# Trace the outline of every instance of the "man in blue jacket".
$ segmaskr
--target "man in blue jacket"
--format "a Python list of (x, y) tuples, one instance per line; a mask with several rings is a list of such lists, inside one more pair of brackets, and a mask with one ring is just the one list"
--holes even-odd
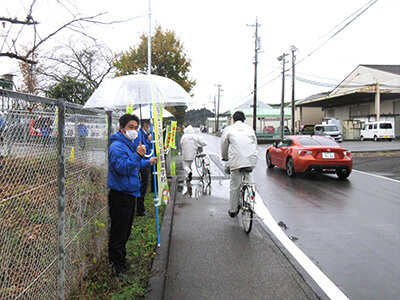
[[(144, 204), (144, 200), (147, 190), (149, 178), (152, 168), (151, 166), (141, 169), (140, 170), (140, 180), (141, 186), (140, 197), (137, 198), (137, 210), (136, 215), (141, 216), (150, 217), (150, 215), (146, 212)], [(151, 127), (149, 119), (141, 119), (141, 127), (138, 133), (138, 139), (142, 144), (146, 146), (146, 155), (144, 156), (148, 157), (154, 156), (152, 152), (153, 152), (152, 146)]]
[(119, 120), (121, 130), (110, 137), (110, 145), (108, 153), (109, 157), (108, 170), (108, 187), (110, 191), (108, 196), (109, 200), (109, 211), (111, 223), (109, 242), (109, 260), (117, 275), (122, 274), (129, 270), (130, 265), (126, 260), (126, 244), (129, 238), (134, 217), (136, 197), (140, 197), (140, 187), (139, 170), (147, 167), (156, 162), (157, 158), (153, 157), (149, 159), (145, 159), (146, 147), (137, 139), (138, 133), (139, 119), (136, 115), (125, 114)]

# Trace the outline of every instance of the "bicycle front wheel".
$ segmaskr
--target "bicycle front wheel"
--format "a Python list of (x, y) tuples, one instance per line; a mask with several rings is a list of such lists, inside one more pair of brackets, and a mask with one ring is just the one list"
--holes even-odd
[(211, 183), (211, 175), (210, 170), (207, 165), (206, 163), (207, 162), (203, 160), (203, 172), (204, 180), (207, 185)]
[(243, 186), (242, 199), (242, 219), (244, 230), (248, 235), (251, 232), (253, 223), (253, 209), (251, 203), (251, 191), (249, 187), (245, 186), (244, 188)]

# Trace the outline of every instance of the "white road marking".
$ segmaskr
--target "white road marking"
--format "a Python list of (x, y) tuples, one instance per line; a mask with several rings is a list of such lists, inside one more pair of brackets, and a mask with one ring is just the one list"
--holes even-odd
[(277, 224), (273, 217), (264, 203), (256, 192), (255, 212), (262, 220), (275, 236), (299, 263), (305, 270), (313, 279), (330, 299), (348, 299), (338, 287), (298, 248), (295, 244), (294, 244)]
[(356, 172), (367, 175), (373, 176), (378, 178), (390, 180), (394, 182), (400, 183), (400, 180), (398, 180), (391, 178), (379, 175), (378, 175), (371, 173), (361, 171), (353, 169), (353, 170), (351, 171)]

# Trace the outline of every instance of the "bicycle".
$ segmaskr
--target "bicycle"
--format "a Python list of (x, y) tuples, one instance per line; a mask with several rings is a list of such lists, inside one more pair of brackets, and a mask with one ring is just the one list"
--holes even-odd
[(201, 149), (199, 149), (197, 153), (195, 158), (195, 162), (196, 168), (200, 178), (200, 180), (204, 180), (207, 184), (208, 186), (211, 182), (210, 162), (210, 160), (207, 154), (203, 153)]
[(240, 186), (240, 192), (239, 196), (240, 210), (242, 214), (242, 220), (244, 231), (248, 234), (251, 232), (254, 218), (253, 217), (254, 213), (255, 193), (255, 188), (254, 183), (250, 182), (251, 181), (246, 180), (246, 174), (252, 172), (252, 167), (247, 167), (245, 168), (240, 168), (239, 170), (242, 175), (242, 182)]

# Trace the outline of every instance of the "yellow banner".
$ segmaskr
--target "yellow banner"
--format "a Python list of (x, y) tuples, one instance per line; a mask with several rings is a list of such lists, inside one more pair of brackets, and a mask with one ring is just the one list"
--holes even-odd
[(169, 126), (167, 126), (166, 131), (165, 144), (165, 148), (168, 149), (169, 149), (170, 145), (171, 135), (169, 128)]
[(133, 109), (132, 104), (127, 104), (126, 113), (128, 114), (132, 114), (133, 113)]
[(175, 144), (176, 137), (176, 133), (177, 121), (172, 121), (171, 124), (171, 148), (176, 149), (176, 142)]
[(157, 179), (157, 197), (158, 201), (157, 205), (161, 204), (160, 201), (161, 200), (166, 204), (170, 204), (170, 194), (167, 180), (166, 165), (162, 135), (162, 131), (163, 127), (162, 122), (162, 105), (153, 103), (152, 105), (153, 127), (156, 154), (157, 158), (157, 172), (158, 170)]

